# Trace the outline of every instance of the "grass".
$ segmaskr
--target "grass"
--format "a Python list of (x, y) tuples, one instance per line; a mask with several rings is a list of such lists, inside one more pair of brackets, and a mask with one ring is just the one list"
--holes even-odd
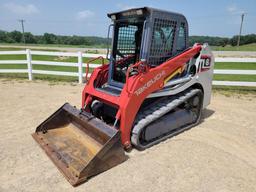
[[(38, 55), (33, 55), (32, 58), (34, 60), (48, 61), (65, 62), (77, 62), (78, 58), (76, 57), (56, 56)], [(0, 60), (26, 60), (26, 55), (0, 55)], [(17, 50), (23, 50), (25, 49), (15, 48), (1, 48), (0, 46), (0, 51)], [(83, 58), (83, 62), (85, 63), (89, 61), (92, 58)], [(98, 64), (101, 64), (101, 60), (96, 60), (92, 63)], [(59, 51), (57, 50), (46, 50), (49, 51)], [(107, 63), (107, 61), (105, 58), (104, 62)], [(1, 64), (0, 67), (1, 69)]]
[[(21, 47), (20, 48), (16, 47), (0, 47), (0, 51), (14, 51), (25, 50), (25, 48)], [(44, 49), (43, 47), (39, 49), (35, 49), (38, 51), (54, 51), (55, 52), (60, 50), (52, 49)], [(64, 50), (63, 52), (65, 52)]]
[[(54, 66), (38, 65), (33, 65), (33, 69), (39, 70), (43, 70), (58, 71), (75, 72), (79, 71), (77, 67), (72, 67), (58, 66)], [(18, 65), (14, 64), (12, 65), (6, 64), (1, 64), (0, 67), (2, 69), (27, 69), (27, 65), (25, 64), (16, 64)]]
[[(91, 46), (79, 45), (71, 45), (53, 44), (29, 44), (23, 45), (25, 44), (11, 43), (1, 43), (0, 45), (5, 46), (17, 46), (17, 47), (14, 48), (10, 47), (5, 47), (7, 48), (0, 47), (0, 51), (3, 50), (24, 50), (24, 48), (19, 48), (18, 46), (32, 46), (38, 47), (42, 48), (38, 50), (46, 50), (46, 49), (43, 48), (47, 48), (52, 47), (53, 49), (47, 49), (48, 52), (49, 51), (54, 51), (54, 46), (55, 47), (62, 48), (85, 48), (106, 49), (107, 47), (103, 45), (95, 45)], [(229, 45), (223, 47), (221, 46), (211, 46), (211, 48), (215, 51), (256, 51), (256, 43), (251, 43), (253, 44), (242, 45), (238, 47)]]
[(253, 44), (242, 45), (238, 47), (236, 46), (232, 46), (228, 45), (224, 47), (220, 46), (211, 46), (211, 48), (215, 51), (256, 51), (256, 43), (251, 43)]
[[(240, 47), (228, 45), (224, 47), (220, 46), (211, 46), (214, 51), (256, 51), (256, 43), (252, 43), (252, 44), (243, 45), (239, 46)], [(27, 44), (24, 46), (35, 46), (40, 47), (43, 49), (45, 47), (49, 48), (50, 47), (55, 47), (80, 48), (106, 48), (106, 46), (104, 45), (95, 45), (91, 46), (81, 45), (71, 45), (53, 44)], [(25, 45), (24, 44), (12, 43), (11, 44), (5, 43), (1, 43), (0, 45), (13, 46), (23, 46)], [(16, 48), (17, 50), (23, 48)], [(14, 48), (9, 48), (12, 49)]]
[(241, 81), (256, 82), (256, 75), (225, 75), (215, 74), (214, 76), (214, 80), (227, 81)]
[(223, 62), (219, 63), (215, 63), (214, 68), (217, 69), (233, 69), (248, 70), (256, 70), (256, 63), (240, 63), (230, 62), (224, 63), (226, 62)]
[[(256, 82), (256, 76), (254, 75), (229, 75), (215, 74), (214, 76), (214, 80), (231, 81), (243, 81)], [(60, 71), (71, 72), (77, 72), (79, 68), (75, 67), (55, 66), (37, 65), (33, 65), (33, 69), (38, 70)], [(216, 67), (214, 68), (219, 69), (245, 69), (256, 70), (256, 63), (245, 63), (246, 68), (241, 67), (239, 64), (235, 65), (223, 63), (217, 63)], [(11, 64), (13, 65), (7, 64), (1, 64), (0, 67), (2, 69), (27, 69), (27, 65), (25, 64)], [(50, 75), (34, 75), (35, 79), (40, 78), (38, 79), (43, 79), (45, 80)], [(59, 76), (55, 76), (53, 77), (49, 77), (49, 80), (54, 79), (52, 80), (56, 80), (61, 77)], [(19, 75), (18, 74), (14, 74), (9, 76), (11, 77), (12, 78)], [(27, 78), (27, 74), (19, 76), (20, 77)], [(10, 74), (5, 74), (4, 77), (6, 78)], [(62, 78), (65, 79), (63, 80), (68, 79), (69, 82), (69, 78)], [(75, 77), (71, 79), (78, 79)], [(92, 72), (93, 68), (89, 71)], [(1, 78), (4, 75), (0, 75)], [(42, 59), (41, 59), (39, 60), (44, 60)]]
[(26, 55), (0, 55), (0, 60), (26, 60)]
[(221, 93), (227, 96), (232, 96), (234, 94), (240, 94), (244, 95), (251, 94), (256, 95), (256, 87), (252, 87), (238, 86), (220, 86), (214, 85), (213, 88), (213, 92), (216, 92)]
[[(215, 74), (214, 76), (214, 80), (231, 81), (245, 81), (256, 82), (256, 76), (254, 75), (229, 75)], [(215, 65), (215, 69), (241, 69), (256, 70), (256, 63), (216, 63)], [(38, 70), (60, 71), (71, 72), (77, 72), (79, 68), (75, 67), (57, 66), (37, 65), (33, 65), (33, 69)], [(63, 58), (60, 61), (58, 57), (52, 56), (33, 56), (33, 59), (38, 60), (48, 61), (49, 60), (55, 61), (70, 62), (77, 62), (77, 58), (73, 57)], [(0, 69), (27, 69), (27, 65), (25, 64), (0, 64)], [(1, 56), (0, 54), (0, 59), (4, 60), (13, 59), (17, 60), (22, 59), (27, 59), (22, 55), (15, 55), (15, 58), (10, 58), (7, 56)], [(84, 58), (83, 62), (87, 62), (89, 58)], [(40, 77), (40, 79), (44, 76), (49, 76), (47, 75), (38, 76)], [(100, 63), (100, 61), (96, 61), (95, 63)], [(15, 75), (11, 75), (12, 79), (16, 74)], [(4, 76), (6, 77), (9, 75), (7, 74)], [(91, 68), (90, 72), (93, 70)], [(27, 78), (26, 75), (25, 78)], [(48, 78), (43, 78), (46, 79)]]
[[(222, 62), (224, 63), (215, 63), (214, 69), (223, 69), (244, 70), (256, 70), (256, 63), (233, 63), (235, 62), (226, 63)], [(214, 80), (229, 81), (243, 81), (256, 82), (256, 75), (229, 75), (219, 74), (215, 74), (214, 76)]]
[[(65, 62), (77, 62), (77, 57), (66, 57), (56, 56), (38, 55), (33, 55), (32, 58), (34, 60), (48, 61)], [(0, 60), (26, 60), (26, 56), (24, 55), (0, 55)], [(85, 63), (89, 61), (92, 58), (83, 58), (83, 62)], [(101, 60), (96, 60), (92, 63), (101, 64)], [(105, 64), (107, 62), (106, 58), (105, 60)]]
[[(252, 70), (256, 70), (256, 63), (238, 63), (231, 62), (227, 63), (215, 63), (215, 69), (233, 69)], [(256, 82), (256, 75), (224, 75), (216, 74), (214, 76), (214, 80), (233, 81), (251, 81)], [(33, 55), (31, 59), (35, 60), (63, 62), (77, 62), (77, 57), (67, 57), (51, 56), (37, 55)], [(60, 71), (73, 72), (77, 72), (79, 68), (75, 67), (55, 66), (37, 65), (33, 65), (33, 69), (40, 70)], [(35, 79), (40, 79), (54, 81), (77, 81), (77, 77), (66, 77), (50, 75), (38, 75), (34, 74)], [(1, 64), (0, 69), (27, 69), (27, 64)], [(26, 55), (0, 55), (0, 60), (26, 60)], [(11, 78), (27, 78), (27, 74), (0, 74), (0, 78), (2, 77), (6, 78), (10, 77)], [(24, 50), (24, 48), (0, 48), (0, 52), (2, 50)], [(85, 63), (91, 58), (83, 58), (83, 62)], [(256, 44), (247, 45), (247, 48), (251, 46), (252, 47), (256, 46)], [(100, 60), (96, 60), (94, 63), (100, 64), (101, 62)], [(107, 60), (104, 61), (107, 63)], [(91, 71), (94, 69), (90, 70)]]
[(71, 45), (55, 44), (25, 44), (25, 45), (22, 43), (1, 43), (0, 45), (5, 46), (3, 45), (10, 46), (32, 46), (43, 47), (41, 48), (46, 47), (60, 47), (75, 48), (106, 48), (106, 45), (90, 45), (92, 46), (86, 45)]
[[(74, 82), (78, 81), (78, 77), (59, 76), (53, 75), (33, 74), (33, 78), (36, 79), (51, 81), (56, 82), (56, 81), (67, 82)], [(33, 55), (32, 58), (34, 60), (48, 61), (65, 62), (77, 62), (77, 57), (67, 57), (51, 56), (37, 55)], [(42, 70), (57, 71), (74, 72), (78, 72), (78, 68), (76, 67), (57, 66), (37, 65), (33, 65), (33, 69), (36, 70)], [(28, 78), (26, 73), (22, 74), (13, 73), (9, 73), (7, 74), (0, 74), (0, 78), (22, 79), (26, 79)], [(25, 64), (0, 64), (0, 69), (27, 69), (27, 65)], [(26, 60), (26, 56), (24, 55), (0, 55), (0, 60)], [(88, 62), (91, 58), (83, 58), (84, 63)], [(92, 63), (101, 64), (101, 60), (96, 60)], [(15, 49), (11, 48), (11, 50), (18, 50), (20, 49)], [(89, 72), (92, 72), (93, 69), (90, 69)], [(107, 63), (107, 59), (103, 62)], [(85, 70), (85, 68), (82, 69)]]
[(0, 51), (13, 51), (20, 50), (24, 50), (24, 48), (15, 48), (9, 47), (11, 48), (7, 47), (0, 47)]
[[(78, 78), (76, 77), (62, 76), (50, 75), (34, 74), (33, 75), (33, 79), (38, 80), (45, 80), (51, 82), (78, 82)], [(11, 73), (5, 74), (6, 73), (1, 74), (0, 72), (0, 78), (5, 79), (12, 79), (21, 80), (28, 79), (28, 75), (25, 73), (18, 73), (20, 74), (15, 73)]]

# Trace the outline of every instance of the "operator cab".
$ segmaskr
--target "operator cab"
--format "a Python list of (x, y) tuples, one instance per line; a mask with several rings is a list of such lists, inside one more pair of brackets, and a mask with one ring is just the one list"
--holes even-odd
[[(143, 59), (149, 67), (155, 67), (176, 55), (182, 52), (188, 48), (188, 25), (186, 19), (183, 15), (179, 14), (146, 7), (142, 8), (130, 9), (125, 11), (107, 14), (114, 24), (110, 25), (113, 26), (112, 46), (110, 56), (110, 61), (108, 79), (107, 85), (103, 86), (107, 89), (115, 89), (121, 91), (126, 79), (126, 75), (128, 67)], [(134, 75), (137, 73), (131, 74), (129, 75)]]

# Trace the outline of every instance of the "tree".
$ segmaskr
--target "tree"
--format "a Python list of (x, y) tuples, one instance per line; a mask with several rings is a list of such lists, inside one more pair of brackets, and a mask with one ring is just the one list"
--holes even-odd
[(56, 44), (57, 42), (57, 36), (51, 33), (44, 33), (43, 38), (44, 43), (47, 44)]
[[(90, 36), (67, 36), (57, 35), (50, 33), (44, 33), (44, 35), (33, 35), (32, 33), (26, 32), (28, 33), (25, 33), (26, 42), (28, 43), (37, 44), (55, 44), (78, 45), (82, 45), (99, 46), (106, 47), (107, 43), (108, 44), (111, 39), (104, 38), (102, 37)], [(236, 47), (238, 36), (236, 35), (231, 38), (220, 37), (204, 36), (190, 36), (189, 39), (189, 45), (191, 46), (195, 43), (207, 43), (212, 46), (225, 46), (229, 44)], [(21, 32), (17, 31), (8, 32), (0, 30), (0, 43), (22, 43), (23, 41)], [(241, 36), (240, 43), (242, 45), (253, 43), (256, 43), (256, 34), (249, 34), (247, 35)]]
[(6, 42), (6, 32), (2, 31), (0, 31), (0, 43), (2, 43)]
[(35, 39), (34, 35), (29, 32), (26, 32), (25, 35), (26, 43), (36, 44), (37, 42), (36, 37)]
[(15, 43), (15, 41), (11, 38), (10, 37), (8, 32), (2, 31), (0, 29), (0, 42), (3, 43)]
[(23, 39), (22, 40), (23, 36), (22, 33), (18, 31), (14, 30), (16, 31), (13, 31), (8, 34), (11, 39), (13, 39), (13, 41), (17, 43), (21, 43)]

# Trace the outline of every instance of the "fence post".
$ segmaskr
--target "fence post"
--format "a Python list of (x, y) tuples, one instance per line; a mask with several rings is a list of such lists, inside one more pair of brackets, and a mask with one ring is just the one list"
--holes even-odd
[(82, 52), (80, 50), (78, 53), (78, 76), (79, 80), (78, 78), (80, 84), (83, 83), (83, 72), (82, 67), (83, 63), (82, 59), (83, 60), (82, 56)]
[(33, 80), (32, 69), (32, 64), (31, 59), (32, 61), (30, 49), (26, 49), (27, 64), (28, 74), (28, 78), (29, 80)]

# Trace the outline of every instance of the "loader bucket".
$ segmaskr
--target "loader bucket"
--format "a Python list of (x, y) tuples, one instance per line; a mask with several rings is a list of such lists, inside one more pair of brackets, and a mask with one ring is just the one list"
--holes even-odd
[(82, 112), (69, 104), (66, 103), (52, 115), (40, 125), (37, 127), (36, 132), (32, 134), (33, 138), (37, 141), (49, 157), (72, 185), (75, 186), (85, 181), (90, 177), (109, 169), (121, 163), (126, 160), (126, 157), (121, 143), (119, 131), (111, 127), (87, 112)]

